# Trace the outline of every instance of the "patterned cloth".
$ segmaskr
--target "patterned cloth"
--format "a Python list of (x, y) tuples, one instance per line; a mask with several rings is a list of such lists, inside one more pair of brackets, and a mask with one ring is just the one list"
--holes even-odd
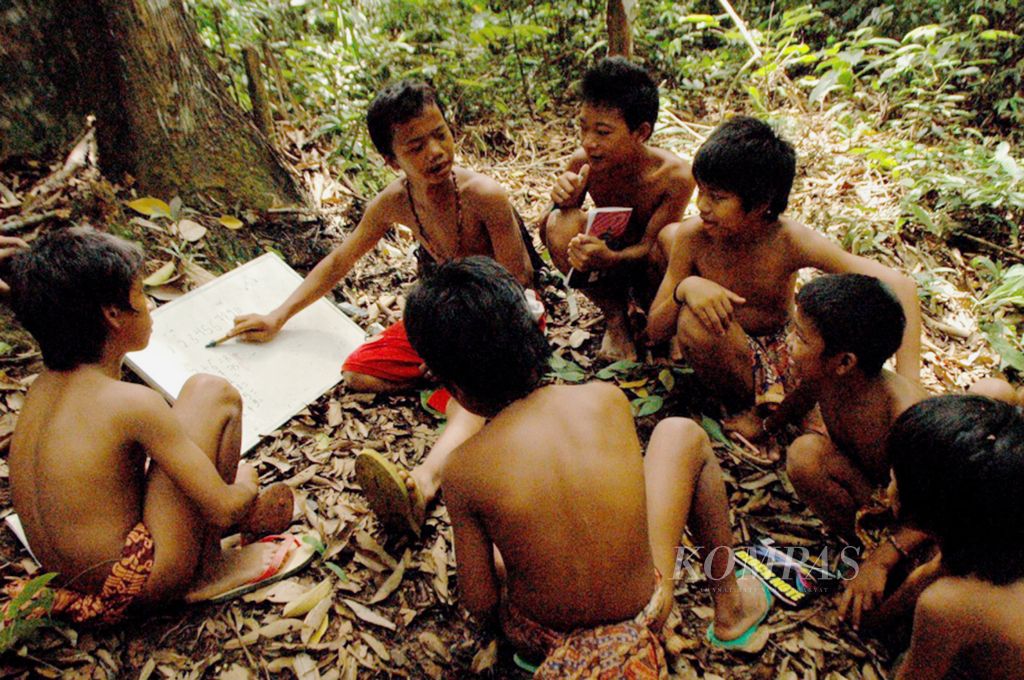
[(774, 405), (780, 404), (788, 393), (795, 387), (795, 380), (792, 375), (790, 356), (786, 340), (790, 327), (788, 323), (774, 333), (762, 336), (746, 336), (748, 347), (750, 351), (755, 397), (755, 406), (760, 407), (765, 404)]
[[(786, 339), (791, 327), (791, 322), (787, 322), (782, 328), (770, 334), (761, 336), (746, 335), (747, 344), (750, 352), (755, 398), (755, 408), (762, 412), (774, 410), (796, 386), (798, 381), (793, 375), (791, 358)], [(816, 404), (809, 412), (804, 415), (796, 430), (796, 434), (812, 433), (827, 436), (829, 435), (819, 408)]]
[[(114, 623), (120, 621), (131, 604), (142, 592), (154, 565), (155, 550), (152, 535), (141, 521), (127, 535), (120, 559), (112, 566), (111, 571), (105, 580), (99, 594), (88, 594), (61, 587), (53, 588), (54, 602), (51, 614), (64, 616), (77, 623), (95, 622)], [(26, 580), (18, 579), (5, 586), (4, 590), (11, 598), (16, 597), (27, 584)]]
[[(666, 618), (665, 612), (675, 608), (670, 591), (662, 587), (660, 574), (651, 601), (633, 620), (564, 632), (548, 628), (531, 619), (506, 600), (502, 604), (502, 627), (507, 637), (520, 650), (537, 657), (546, 657), (533, 677), (542, 680), (611, 680), (626, 679), (631, 680), (668, 679), (668, 667), (660, 634)], [(678, 622), (678, 617), (667, 617)]]

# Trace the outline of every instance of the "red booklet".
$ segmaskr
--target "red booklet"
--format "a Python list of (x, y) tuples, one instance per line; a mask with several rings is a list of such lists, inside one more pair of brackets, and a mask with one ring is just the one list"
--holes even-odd
[[(586, 233), (608, 242), (622, 237), (628, 227), (633, 209), (624, 207), (601, 207), (588, 210)], [(601, 272), (597, 270), (586, 272), (577, 272), (571, 269), (568, 275), (568, 286), (577, 287), (596, 282), (600, 277)]]

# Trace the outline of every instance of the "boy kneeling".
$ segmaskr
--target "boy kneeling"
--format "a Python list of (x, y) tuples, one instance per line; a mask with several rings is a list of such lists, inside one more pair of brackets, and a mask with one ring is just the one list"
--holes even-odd
[(696, 540), (706, 548), (719, 583), (715, 589), (715, 639), (720, 645), (745, 639), (767, 613), (766, 595), (758, 583), (731, 574), (731, 551), (713, 548), (732, 545), (724, 486), (706, 434), (694, 422), (677, 418), (658, 424), (644, 461), (626, 397), (616, 387), (603, 383), (540, 386), (550, 348), (527, 309), (522, 289), (507, 272), (488, 258), (475, 257), (442, 265), (435, 275), (419, 284), (409, 297), (404, 315), (410, 341), (430, 369), (466, 408), (490, 421), (450, 454), (442, 473), (442, 485), (452, 521), (462, 602), (487, 623), (499, 618), (507, 635), (520, 650), (547, 657), (535, 678), (572, 678), (589, 669), (620, 669), (622, 677), (668, 677), (659, 634), (672, 607), (671, 586), (676, 548), (692, 507)]
[(262, 543), (221, 552), (221, 530), (232, 525), (257, 533), (283, 530), (291, 520), (291, 491), (280, 485), (257, 502), (258, 478), (255, 468), (240, 463), (241, 404), (238, 392), (222, 379), (198, 374), (186, 382), (173, 409), (152, 389), (119, 381), (124, 354), (147, 346), (153, 324), (142, 284), (143, 255), (136, 246), (90, 228), (74, 227), (49, 233), (10, 260), (8, 280), (16, 316), (40, 344), (46, 369), (30, 388), (14, 434), (9, 460), (13, 501), (35, 555), (45, 570), (60, 572), (54, 610), (78, 622), (119, 620), (131, 606), (168, 601), (187, 593), (196, 600), (260, 577), (276, 547)]

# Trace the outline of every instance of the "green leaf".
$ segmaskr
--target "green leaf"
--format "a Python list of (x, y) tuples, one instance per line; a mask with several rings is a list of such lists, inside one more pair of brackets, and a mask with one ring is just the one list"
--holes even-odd
[(918, 223), (925, 227), (926, 230), (934, 234), (938, 233), (937, 229), (931, 218), (925, 210), (919, 206), (913, 203), (907, 203), (906, 207)]
[(575, 363), (565, 359), (559, 355), (553, 354), (549, 360), (549, 365), (553, 374), (558, 378), (567, 382), (581, 382), (586, 378), (585, 373), (581, 367)]
[(642, 417), (656, 413), (662, 408), (664, 402), (662, 397), (658, 395), (650, 395), (646, 397), (635, 399), (631, 402), (632, 407), (636, 417)]
[(0, 341), (0, 356), (4, 356), (10, 353), (14, 349), (11, 345), (5, 342)]
[(328, 561), (323, 564), (338, 577), (342, 581), (348, 581), (349, 579), (346, 572), (338, 565), (332, 561)]
[(1007, 328), (1003, 323), (997, 322), (983, 326), (982, 330), (993, 350), (999, 354), (1003, 365), (1009, 366), (1020, 372), (1024, 372), (1024, 351), (1014, 346)]
[(715, 420), (707, 416), (702, 414), (701, 419), (701, 426), (707, 433), (712, 440), (724, 444), (730, 449), (734, 448), (734, 444), (726, 437), (719, 423)]
[(671, 369), (665, 368), (660, 371), (658, 375), (658, 380), (664, 388), (667, 394), (675, 388), (675, 377)]
[(314, 549), (319, 555), (323, 555), (326, 550), (326, 546), (320, 539), (315, 536), (310, 534), (303, 535), (302, 541), (314, 548)]
[[(57, 572), (50, 572), (34, 578), (27, 582), (25, 586), (18, 595), (12, 598), (4, 612), (3, 618), (6, 622), (15, 619), (18, 615), (23, 613), (22, 610), (33, 598), (36, 594), (44, 589), (52, 579), (57, 576)], [(35, 607), (29, 607), (30, 610)]]
[(641, 365), (635, 361), (629, 360), (621, 360), (613, 363), (603, 369), (597, 373), (597, 377), (603, 380), (607, 380), (619, 375), (626, 375)]

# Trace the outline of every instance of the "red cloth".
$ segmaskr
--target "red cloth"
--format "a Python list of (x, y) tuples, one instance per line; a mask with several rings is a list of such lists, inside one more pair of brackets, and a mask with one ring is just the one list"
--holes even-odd
[(399, 320), (382, 332), (359, 347), (348, 356), (342, 367), (343, 371), (357, 373), (395, 382), (410, 382), (423, 376), (421, 368), (423, 361), (410, 344), (403, 321)]

